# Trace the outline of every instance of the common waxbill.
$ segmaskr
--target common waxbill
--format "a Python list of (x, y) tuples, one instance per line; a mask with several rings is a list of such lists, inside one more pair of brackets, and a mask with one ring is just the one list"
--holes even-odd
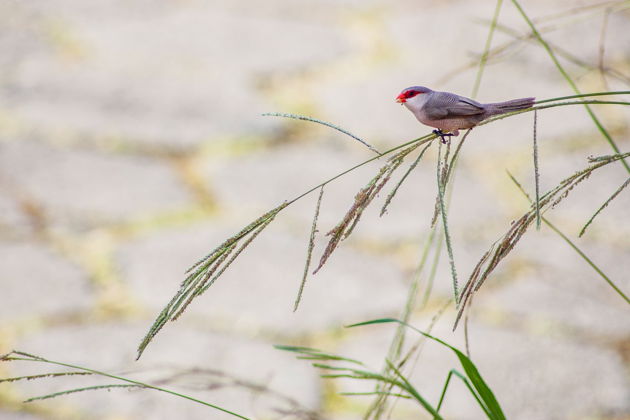
[(536, 99), (532, 97), (511, 100), (503, 102), (483, 104), (471, 99), (448, 92), (438, 92), (422, 86), (413, 86), (405, 89), (397, 96), (396, 101), (406, 106), (421, 123), (435, 128), (434, 133), (440, 136), (444, 142), (445, 136), (458, 135), (460, 129), (470, 129), (489, 117), (532, 107)]

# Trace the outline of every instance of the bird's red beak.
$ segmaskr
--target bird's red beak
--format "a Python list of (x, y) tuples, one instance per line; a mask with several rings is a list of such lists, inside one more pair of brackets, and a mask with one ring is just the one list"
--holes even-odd
[(402, 93), (397, 96), (396, 101), (398, 103), (402, 103), (406, 102), (406, 98), (405, 97)]

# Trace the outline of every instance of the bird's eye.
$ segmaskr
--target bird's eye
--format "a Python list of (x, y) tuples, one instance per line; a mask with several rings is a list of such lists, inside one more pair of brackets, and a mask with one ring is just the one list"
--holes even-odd
[(405, 93), (405, 98), (411, 98), (417, 95), (422, 92), (415, 90), (410, 90), (406, 92)]

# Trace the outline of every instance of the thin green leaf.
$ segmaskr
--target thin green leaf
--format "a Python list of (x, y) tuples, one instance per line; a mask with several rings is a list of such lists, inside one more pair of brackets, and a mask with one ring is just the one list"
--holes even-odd
[(535, 104), (540, 104), (544, 103), (553, 102), (569, 99), (581, 98), (588, 97), (600, 96), (623, 95), (630, 94), (630, 91), (611, 91), (607, 92), (600, 92), (581, 94), (572, 95), (552, 98), (541, 100), (537, 100)]
[[(74, 369), (91, 374), (97, 375), (114, 379), (139, 387), (151, 389), (169, 394), (207, 406), (231, 415), (246, 420), (250, 420), (249, 418), (205, 401), (194, 398), (185, 394), (182, 394), (165, 388), (152, 385), (120, 376), (115, 375), (81, 366), (61, 362), (48, 359), (35, 355), (20, 351), (15, 350), (3, 356), (1, 360), (8, 361), (20, 361), (37, 362)], [(12, 355), (24, 356), (22, 357), (16, 357)]]
[(607, 282), (610, 287), (626, 301), (626, 303), (630, 304), (630, 299), (596, 264), (582, 251), (563, 233), (556, 227), (543, 217), (543, 221), (555, 232), (565, 240), (586, 262)]
[[(557, 56), (563, 58), (569, 62), (578, 66), (590, 72), (596, 70), (616, 79), (627, 85), (630, 85), (630, 78), (618, 70), (613, 68), (606, 67), (602, 68), (594, 65), (589, 62), (578, 57), (567, 50), (547, 40), (547, 42)], [(530, 42), (538, 44), (538, 41), (533, 33), (524, 34), (520, 31), (516, 30), (509, 26), (497, 24), (497, 29), (513, 38), (513, 40), (507, 42), (496, 48), (491, 51), (491, 56), (495, 57), (502, 53), (507, 52), (511, 47), (515, 47), (520, 43), (524, 41)], [(552, 25), (554, 26), (548, 26), (539, 30), (540, 33), (551, 32), (549, 31), (560, 29), (560, 26)], [(489, 20), (480, 19), (479, 22), (483, 24), (488, 24)], [(620, 8), (616, 11), (624, 10)], [(542, 21), (538, 19), (537, 23)]]
[(400, 187), (406, 179), (415, 168), (423, 156), (426, 151), (433, 143), (431, 142), (426, 145), (421, 151), (416, 160), (412, 163), (408, 169), (396, 185), (387, 196), (383, 206), (382, 206), (380, 214), (381, 218), (385, 214), (389, 205)]
[(453, 374), (453, 373), (457, 371), (455, 369), (451, 369), (448, 374), (445, 383), (443, 387), (437, 407), (438, 412), (441, 408), (450, 380)]
[(383, 379), (383, 378), (376, 374), (365, 376), (367, 375), (355, 374), (324, 374), (320, 375), (321, 378), (330, 379), (336, 379), (343, 378), (363, 380), (379, 380)]
[(273, 347), (279, 350), (293, 352), (295, 353), (308, 355), (310, 357), (314, 360), (333, 360), (344, 361), (363, 366), (362, 362), (352, 359), (336, 355), (329, 354), (325, 353), (320, 350), (312, 348), (306, 347), (297, 346), (281, 345), (274, 345)]
[(479, 89), (482, 77), (488, 57), (493, 37), (497, 23), (503, 0), (497, 0), (495, 9), (486, 41), (482, 55), (480, 60), (478, 69), (473, 87), (471, 94), (472, 99), (476, 97)]
[[(630, 304), (630, 300), (612, 280), (566, 235), (547, 219), (543, 216), (542, 221), (557, 234), (588, 264), (607, 282), (610, 287), (626, 301), (626, 303)], [(520, 183), (516, 179), (508, 170), (508, 175), (518, 188), (531, 203), (531, 199)]]
[(618, 194), (630, 184), (630, 176), (603, 204), (593, 215), (584, 226), (581, 230), (578, 236), (582, 237), (588, 227), (593, 221), (598, 214), (605, 208), (606, 208), (611, 201), (615, 199)]
[[(348, 373), (332, 373), (319, 375), (323, 378), (335, 379), (338, 378), (346, 378), (364, 380), (374, 380), (396, 386), (410, 394), (415, 399), (428, 411), (439, 418), (441, 418), (435, 410), (400, 373), (397, 368), (387, 361), (389, 367), (401, 380), (397, 380), (377, 373), (361, 369), (337, 367), (318, 363), (313, 363), (314, 366), (324, 370), (330, 370)], [(324, 353), (316, 349), (304, 347), (296, 346), (274, 345), (275, 348), (300, 354), (307, 354), (310, 356), (304, 357), (298, 357), (298, 358), (310, 360), (329, 360), (348, 361), (353, 363), (362, 365), (363, 364), (355, 360)]]
[(396, 323), (401, 324), (450, 349), (455, 353), (466, 374), (488, 410), (491, 419), (505, 419), (505, 416), (501, 408), (492, 391), (485, 382), (474, 364), (463, 352), (443, 341), (431, 335), (420, 330), (405, 322), (391, 318), (383, 318), (359, 323), (348, 326), (353, 327), (385, 323)]
[(401, 380), (404, 385), (403, 389), (407, 391), (410, 395), (420, 403), (423, 407), (427, 411), (435, 417), (433, 418), (438, 420), (442, 418), (436, 409), (422, 397), (419, 393), (399, 370), (395, 365), (388, 360), (386, 360), (388, 366), (396, 375)]
[(345, 371), (353, 371), (353, 369), (352, 368), (344, 367), (340, 367), (328, 365), (320, 363), (312, 363), (312, 366), (316, 368), (324, 370)]
[[(485, 281), (501, 262), (514, 248), (526, 232), (531, 223), (535, 220), (535, 210), (533, 206), (520, 218), (512, 222), (508, 230), (499, 240), (495, 241), (477, 264), (464, 287), (462, 291), (460, 304), (454, 327), (456, 328), (469, 300), (474, 292), (478, 291)], [(541, 196), (540, 203), (542, 213), (553, 208), (565, 199), (575, 187), (584, 181), (595, 171), (604, 166), (630, 156), (630, 152), (608, 156), (604, 158), (598, 158), (596, 163), (585, 168), (564, 179), (558, 185)]]
[[(433, 226), (423, 248), (422, 255), (419, 264), (414, 273), (413, 280), (410, 284), (407, 293), (407, 297), (401, 317), (403, 320), (407, 321), (414, 309), (422, 273), (430, 251), (433, 247), (437, 226)], [(405, 340), (406, 334), (406, 329), (403, 325), (399, 325), (390, 344), (387, 355), (387, 359), (392, 360), (398, 360), (400, 356)], [(365, 419), (372, 418), (379, 418), (385, 407), (386, 399), (386, 395), (380, 395), (373, 401), (365, 415)], [(426, 300), (431, 289), (435, 272), (435, 266), (433, 266), (429, 278), (428, 283), (424, 296)], [(378, 383), (376, 391), (386, 393), (391, 389), (392, 385)], [(442, 241), (442, 237), (440, 236), (437, 247), (438, 247), (437, 254), (441, 254)], [(387, 368), (385, 367), (384, 375), (388, 374)], [(425, 305), (423, 301), (421, 308)]]
[(437, 408), (438, 412), (441, 407), (452, 375), (454, 375), (462, 380), (462, 381), (476, 400), (485, 413), (488, 418), (492, 418), (491, 414), (480, 399), (477, 393), (473, 388), (467, 378), (455, 369), (451, 369), (448, 374), (445, 384), (443, 388)]
[(448, 162), (447, 172), (444, 183), (446, 185), (448, 185), (454, 169), (456, 165), (457, 161), (463, 145), (468, 136), (472, 131), (472, 129), (467, 130), (458, 144), (449, 163)]
[(340, 392), (339, 395), (348, 396), (371, 396), (375, 395), (386, 396), (397, 397), (407, 399), (412, 399), (409, 395), (397, 393), (385, 392), (377, 391), (374, 391), (370, 392)]
[(589, 100), (587, 101), (582, 101), (560, 102), (543, 105), (538, 105), (525, 109), (495, 116), (487, 119), (478, 124), (478, 126), (489, 124), (502, 119), (529, 112), (533, 112), (539, 110), (576, 105), (622, 105), (629, 106), (630, 102), (626, 101), (611, 101)]

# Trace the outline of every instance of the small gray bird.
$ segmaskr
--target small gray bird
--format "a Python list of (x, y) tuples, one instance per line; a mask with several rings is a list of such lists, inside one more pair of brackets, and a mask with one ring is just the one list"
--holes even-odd
[(435, 128), (434, 133), (441, 137), (444, 143), (446, 136), (457, 136), (460, 129), (470, 129), (489, 117), (529, 108), (535, 104), (535, 98), (531, 97), (511, 100), (503, 102), (483, 104), (471, 99), (448, 92), (438, 92), (422, 86), (413, 86), (405, 89), (397, 96), (396, 101), (406, 106), (421, 123)]

